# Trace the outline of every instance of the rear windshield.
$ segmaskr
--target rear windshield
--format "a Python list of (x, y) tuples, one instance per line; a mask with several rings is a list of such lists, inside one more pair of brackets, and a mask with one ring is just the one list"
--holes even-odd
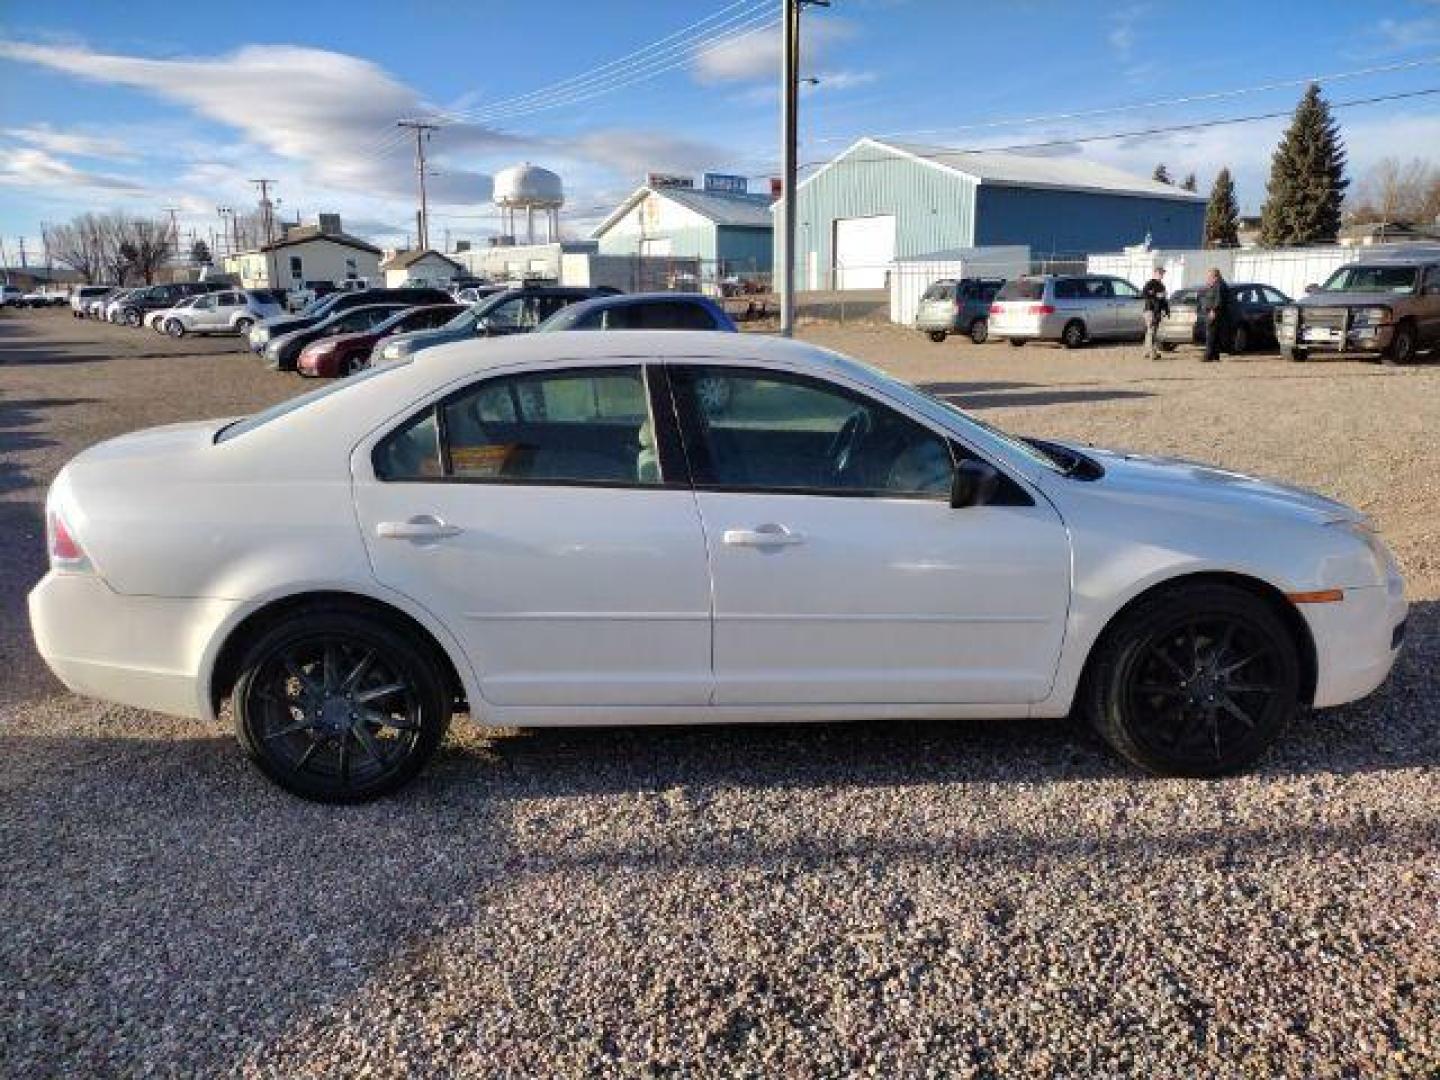
[(305, 394), (299, 395), (222, 427), (215, 435), (214, 442), (219, 444), (250, 432), (275, 420), (306, 407), (333, 394), (338, 393), (372, 379), (402, 368), (409, 364), (407, 358), (374, 366)]
[(1399, 266), (1351, 266), (1339, 268), (1323, 285), (1324, 291), (1409, 293), (1414, 289), (1418, 275), (1418, 268)]
[(954, 299), (956, 287), (954, 282), (936, 282), (927, 288), (921, 299), (941, 301)]
[(995, 298), (998, 301), (1016, 300), (1021, 301), (1032, 301), (1039, 300), (1043, 297), (1044, 289), (1044, 279), (1021, 279), (1008, 282), (1000, 289)]

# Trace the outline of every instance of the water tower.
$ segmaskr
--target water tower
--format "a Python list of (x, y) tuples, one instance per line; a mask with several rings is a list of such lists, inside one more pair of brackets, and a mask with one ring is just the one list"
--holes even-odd
[(549, 170), (526, 163), (504, 168), (495, 175), (493, 185), (493, 201), (502, 210), (502, 231), (508, 236), (517, 237), (516, 211), (524, 211), (526, 243), (536, 243), (535, 219), (537, 210), (543, 213), (546, 223), (546, 242), (556, 242), (559, 238), (559, 211), (564, 203), (563, 187), (560, 177)]

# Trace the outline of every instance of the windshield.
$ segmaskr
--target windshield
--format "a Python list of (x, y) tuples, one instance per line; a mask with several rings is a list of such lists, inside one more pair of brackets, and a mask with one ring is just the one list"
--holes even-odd
[(995, 298), (996, 302), (1011, 301), (1032, 301), (1039, 300), (1043, 297), (1044, 289), (1044, 279), (1021, 279), (1008, 282), (1000, 289)]
[(933, 301), (945, 301), (954, 299), (956, 286), (953, 282), (938, 282), (929, 286), (922, 296), (922, 300)]
[(1321, 288), (1324, 292), (1350, 292), (1406, 294), (1414, 290), (1418, 276), (1418, 268), (1402, 266), (1374, 266), (1352, 265), (1336, 270)]
[(410, 361), (403, 360), (368, 368), (313, 391), (294, 397), (263, 410), (225, 425), (215, 435), (214, 442), (218, 444), (235, 438), (332, 395), (389, 372), (405, 367)]

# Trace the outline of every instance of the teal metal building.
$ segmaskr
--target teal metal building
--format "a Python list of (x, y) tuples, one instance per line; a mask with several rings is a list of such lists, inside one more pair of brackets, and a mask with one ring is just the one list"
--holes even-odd
[(1206, 197), (1075, 156), (1028, 157), (1002, 152), (964, 152), (863, 138), (797, 185), (795, 282), (800, 289), (883, 288), (892, 261), (947, 250), (988, 246), (1029, 245), (1033, 259), (1081, 259), (1088, 254), (1114, 251), (1149, 240), (1154, 247), (1191, 249), (1201, 247)]
[(768, 196), (698, 189), (681, 186), (643, 185), (622, 202), (592, 233), (601, 254), (669, 257), (700, 260), (706, 277), (717, 279), (732, 275), (769, 274), (773, 261), (773, 227)]

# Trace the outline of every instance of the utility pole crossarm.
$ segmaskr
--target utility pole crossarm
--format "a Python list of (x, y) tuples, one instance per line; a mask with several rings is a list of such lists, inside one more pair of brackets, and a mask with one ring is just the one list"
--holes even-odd
[(423, 251), (429, 249), (428, 228), (428, 205), (426, 181), (425, 145), (430, 133), (439, 129), (438, 124), (416, 119), (404, 119), (397, 121), (397, 126), (414, 130), (416, 142), (416, 166), (419, 196), (418, 239), (418, 249)]

